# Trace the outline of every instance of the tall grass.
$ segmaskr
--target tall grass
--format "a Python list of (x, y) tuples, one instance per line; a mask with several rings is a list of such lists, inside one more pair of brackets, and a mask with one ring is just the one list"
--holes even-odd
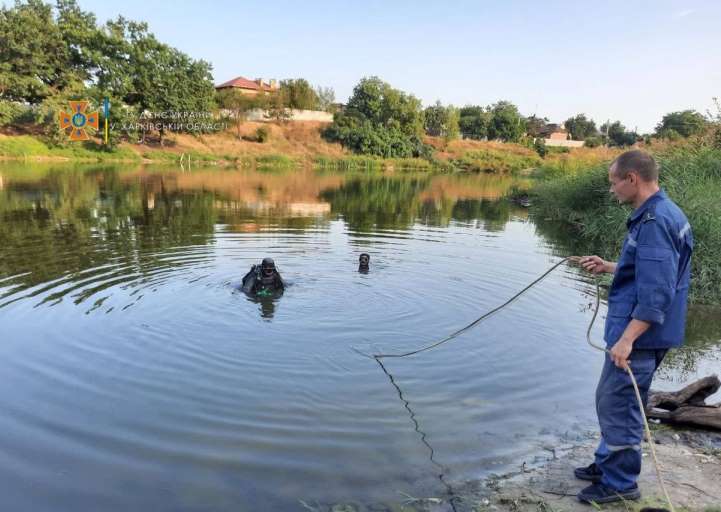
[(296, 164), (296, 160), (289, 156), (282, 154), (268, 154), (264, 155), (260, 155), (255, 158), (256, 164), (259, 167), (266, 167), (281, 168), (294, 167)]
[(316, 167), (326, 170), (355, 171), (353, 170), (365, 170), (369, 171), (382, 169), (382, 160), (376, 157), (352, 155), (336, 158), (335, 157), (321, 156), (314, 158), (313, 163)]
[[(654, 155), (661, 166), (660, 185), (684, 211), (689, 219), (694, 233), (695, 245), (692, 267), (691, 301), (695, 303), (712, 304), (721, 304), (721, 267), (718, 263), (718, 256), (721, 252), (721, 150), (708, 146), (697, 146), (688, 145), (667, 149)], [(541, 223), (545, 220), (557, 221), (569, 227), (581, 238), (584, 247), (606, 258), (616, 259), (626, 230), (625, 220), (630, 212), (629, 207), (620, 207), (608, 192), (607, 162), (580, 172), (539, 183), (532, 191), (534, 198), (531, 214)]]
[(459, 157), (451, 160), (451, 163), (462, 170), (473, 172), (504, 173), (514, 173), (522, 170), (534, 168), (540, 165), (542, 161), (540, 157), (534, 153), (519, 154), (515, 152), (510, 152), (500, 148), (490, 148), (468, 151), (463, 154)]
[(598, 165), (603, 162), (611, 160), (621, 152), (620, 150), (611, 148), (600, 147), (598, 148), (576, 148), (566, 152), (553, 152), (548, 154), (539, 165), (536, 171), (535, 176), (542, 178), (551, 178), (576, 174), (587, 170)]

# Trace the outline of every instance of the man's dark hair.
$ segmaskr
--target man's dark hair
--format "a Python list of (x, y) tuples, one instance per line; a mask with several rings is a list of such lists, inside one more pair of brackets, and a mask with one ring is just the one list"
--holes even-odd
[(631, 150), (620, 154), (612, 163), (612, 167), (615, 167), (615, 173), (617, 177), (623, 179), (627, 177), (630, 171), (636, 172), (643, 181), (648, 182), (657, 181), (659, 176), (659, 168), (652, 156), (645, 152), (640, 150)]

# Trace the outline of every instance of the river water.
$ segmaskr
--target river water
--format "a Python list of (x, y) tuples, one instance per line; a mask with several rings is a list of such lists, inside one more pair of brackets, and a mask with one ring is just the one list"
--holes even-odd
[[(591, 318), (595, 285), (575, 269), (564, 265), (507, 308), (447, 344), (414, 357), (385, 360), (385, 368), (357, 353), (409, 351), (450, 333), (503, 302), (567, 254), (574, 241), (528, 219), (528, 212), (501, 197), (521, 181), (480, 175), (344, 173), (294, 169), (289, 171), (161, 168), (97, 165), (73, 166), (9, 163), (0, 165), (0, 494), (4, 511), (176, 511), (301, 510), (305, 504), (398, 504), (407, 496), (450, 498), (455, 486), (543, 460), (550, 445), (586, 439), (595, 429), (594, 389), (603, 358), (585, 344), (585, 329)], [(688, 347), (670, 356), (657, 376), (656, 387), (668, 390), (719, 368), (721, 328), (716, 311), (699, 309), (691, 314)], [(256, 302), (236, 290), (243, 273), (265, 256), (273, 256), (288, 286), (283, 297)], [(356, 271), (359, 253), (371, 254), (370, 273)], [(593, 337), (601, 340), (604, 307)]]

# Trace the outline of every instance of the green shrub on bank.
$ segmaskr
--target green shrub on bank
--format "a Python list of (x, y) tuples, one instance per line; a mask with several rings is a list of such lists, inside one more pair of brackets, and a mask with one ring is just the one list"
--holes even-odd
[(24, 117), (28, 115), (29, 108), (19, 103), (5, 100), (0, 100), (0, 126), (16, 123)]
[(431, 154), (431, 149), (423, 143), (421, 138), (423, 134), (423, 112), (421, 102), (413, 96), (396, 89), (376, 77), (362, 78), (354, 89), (345, 109), (335, 114), (333, 123), (323, 130), (322, 134), (325, 139), (331, 142), (337, 142), (357, 154), (377, 156), (387, 158), (411, 158), (415, 157), (428, 158)]
[[(685, 212), (692, 226), (696, 245), (693, 257), (691, 299), (693, 303), (721, 304), (721, 269), (716, 260), (721, 250), (721, 150), (708, 146), (697, 146), (685, 145), (654, 155), (661, 167), (661, 186), (668, 194)], [(625, 221), (631, 210), (628, 206), (622, 208), (610, 194), (607, 174), (608, 166), (606, 162), (591, 168), (585, 172), (564, 176), (538, 184), (532, 191), (534, 198), (531, 212), (541, 225), (546, 220), (559, 222), (575, 230), (581, 239), (584, 249), (594, 252), (605, 258), (616, 260), (626, 230)]]
[(260, 127), (256, 129), (255, 135), (256, 141), (259, 143), (265, 143), (269, 138), (270, 133), (267, 127)]

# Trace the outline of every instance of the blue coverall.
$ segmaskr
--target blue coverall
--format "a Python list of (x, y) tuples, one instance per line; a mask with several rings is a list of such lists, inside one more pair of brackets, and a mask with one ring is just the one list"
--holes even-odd
[[(652, 196), (633, 212), (627, 222), (628, 231), (615, 272), (608, 299), (608, 312), (605, 325), (604, 339), (608, 348), (616, 344), (632, 318), (651, 323), (650, 327), (634, 343), (629, 363), (645, 404), (653, 376), (668, 349), (683, 344), (693, 239), (690, 225), (684, 213), (661, 190)], [(644, 426), (630, 377), (624, 369), (617, 368), (607, 353), (596, 393), (596, 407), (602, 437), (594, 459), (602, 474), (601, 484), (618, 491), (624, 491), (634, 487), (641, 468), (641, 444)]]

